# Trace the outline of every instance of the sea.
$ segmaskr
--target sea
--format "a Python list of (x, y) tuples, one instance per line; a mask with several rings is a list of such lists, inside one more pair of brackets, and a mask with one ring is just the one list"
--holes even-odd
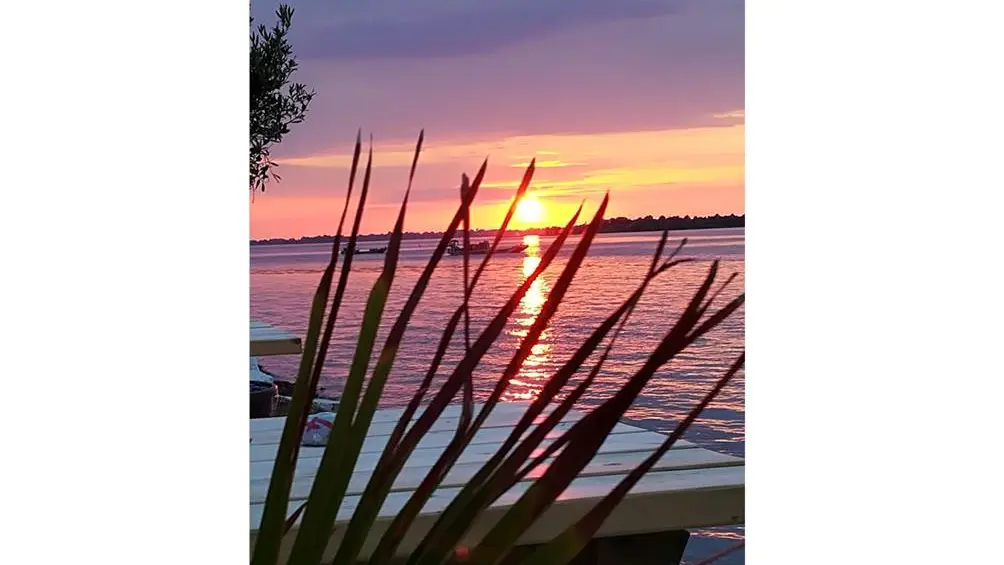
[[(716, 259), (719, 263), (715, 286), (735, 275), (716, 303), (721, 305), (744, 291), (744, 228), (672, 231), (663, 256), (688, 239), (679, 256), (692, 260), (672, 268), (653, 281), (623, 329), (602, 371), (578, 403), (587, 410), (606, 399), (642, 365), (661, 338), (668, 332), (705, 278)], [(505, 401), (532, 400), (549, 377), (577, 348), (635, 289), (650, 266), (661, 232), (598, 234), (549, 325), (516, 376), (511, 379), (504, 396)], [(670, 361), (649, 382), (626, 416), (649, 429), (669, 433), (744, 350), (744, 311), (742, 307), (716, 329)], [(250, 292), (252, 317), (304, 335), (314, 292), (331, 252), (331, 244), (282, 244), (251, 246)], [(447, 322), (463, 298), (463, 258), (444, 256), (409, 325), (380, 404), (389, 408), (406, 404), (428, 368)], [(526, 244), (525, 251), (493, 256), (471, 296), (470, 333), (472, 342), (521, 283), (536, 269), (553, 236), (517, 236), (504, 240), (503, 247)], [(353, 256), (352, 269), (319, 386), (337, 395), (349, 368), (367, 297), (382, 270), (384, 254)], [(580, 238), (572, 235), (548, 269), (533, 282), (500, 336), (475, 371), (475, 399), (485, 398), (494, 387), (518, 345), (548, 299), (549, 292)], [(706, 448), (735, 456), (745, 456), (744, 371), (740, 371), (684, 438)], [(377, 341), (380, 346), (439, 240), (414, 239), (404, 241)], [(726, 527), (693, 531), (684, 560), (693, 564), (744, 539), (744, 527)], [(277, 356), (258, 359), (267, 372), (292, 381), (298, 365), (297, 357)], [(443, 379), (462, 356), (465, 337), (461, 326), (452, 341), (438, 376)], [(721, 564), (744, 563), (742, 549), (715, 561)], [(387, 241), (361, 241), (361, 249), (384, 247)], [(477, 255), (471, 260), (470, 273), (480, 264)]]

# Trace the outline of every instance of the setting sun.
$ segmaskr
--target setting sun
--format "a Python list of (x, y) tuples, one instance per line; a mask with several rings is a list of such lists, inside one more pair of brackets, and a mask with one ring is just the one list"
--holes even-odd
[(516, 215), (519, 221), (529, 224), (541, 221), (543, 217), (543, 206), (536, 198), (530, 197), (524, 197), (517, 206)]

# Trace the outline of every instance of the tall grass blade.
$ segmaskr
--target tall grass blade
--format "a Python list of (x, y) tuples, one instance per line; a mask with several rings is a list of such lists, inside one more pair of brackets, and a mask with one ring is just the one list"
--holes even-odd
[[(328, 517), (333, 521), (337, 506), (331, 507), (333, 500), (340, 499), (329, 479), (338, 468), (343, 451), (339, 449), (326, 449), (322, 456), (320, 465), (304, 510), (300, 527), (295, 539), (290, 555), (290, 563), (318, 563), (326, 546), (331, 527)], [(352, 380), (350, 368), (350, 376), (347, 380), (332, 429), (329, 436), (328, 445), (343, 443), (349, 432), (359, 392)], [(370, 183), (372, 168), (372, 139), (371, 137), (366, 167), (352, 230), (346, 252), (341, 276), (346, 279), (350, 269)], [(364, 317), (364, 326), (368, 322)], [(358, 363), (354, 358), (353, 365)]]
[[(659, 268), (654, 271), (629, 300), (629, 304), (625, 304), (628, 308), (606, 348), (587, 376), (537, 428), (524, 440), (519, 449), (528, 454), (535, 449), (542, 439), (566, 415), (594, 381), (610, 353), (619, 335), (650, 280), (674, 266), (693, 261), (689, 258), (673, 260), (686, 242), (685, 238), (681, 244)], [(519, 471), (499, 494), (509, 489), (566, 445), (568, 438), (567, 433), (551, 443), (536, 457), (528, 463)], [(514, 454), (515, 459), (522, 460), (529, 456), (518, 457)]]
[[(606, 195), (589, 225), (555, 283), (544, 305), (527, 332), (491, 394), (467, 434), (466, 441), (470, 441), (500, 399), (511, 378), (516, 375), (555, 312), (570, 284), (586, 255), (594, 237), (598, 233), (610, 196)], [(444, 512), (415, 552), (416, 562), (431, 561), (448, 548), (447, 540), (451, 538), (459, 539), (471, 522), (449, 521), (450, 515)]]
[[(620, 321), (609, 343), (585, 379), (574, 388), (560, 404), (524, 441), (520, 447), (526, 455), (514, 453), (513, 458), (517, 461), (526, 460), (530, 452), (536, 449), (547, 433), (564, 418), (594, 381), (602, 368), (625, 325), (633, 312), (634, 308), (644, 289), (643, 287), (631, 300), (629, 307)], [(568, 436), (564, 435), (555, 441), (550, 443), (542, 452), (519, 470), (498, 494), (506, 491), (522, 480), (531, 472), (565, 446)], [(690, 260), (684, 259), (677, 261), (668, 261), (664, 266), (668, 268)], [(653, 272), (651, 276), (653, 278), (665, 270), (661, 268)], [(510, 470), (500, 471), (503, 476), (510, 475)]]
[(402, 439), (399, 453), (395, 456), (400, 459), (406, 458), (435, 421), (458, 391), (465, 376), (473, 370), (504, 328), (507, 319), (515, 310), (521, 300), (535, 280), (551, 263), (561, 248), (574, 226), (579, 214), (578, 210), (541, 257), (541, 261), (498, 312), (472, 346), (470, 352), (461, 359), (457, 366), (426, 408)]
[[(313, 299), (308, 327), (293, 395), (273, 469), (262, 517), (251, 561), (252, 565), (261, 565), (275, 563), (279, 554), (282, 538), (287, 531), (286, 516), (289, 494), (292, 484), (301, 437), (306, 420), (307, 408), (313, 396), (317, 383), (312, 377), (312, 367), (316, 362), (316, 354), (321, 326), (337, 261), (337, 242), (336, 247), (322, 276)], [(361, 148), (361, 131), (357, 137), (345, 207), (347, 211), (357, 169)], [(345, 216), (344, 210), (336, 238), (340, 236)]]
[[(352, 253), (347, 251), (346, 258), (331, 304), (330, 309), (312, 372), (310, 389), (312, 398), (320, 379), (321, 374), (327, 355), (333, 330), (340, 308), (346, 287), (352, 261)], [(361, 131), (358, 131), (350, 173), (349, 185), (343, 209), (332, 247), (331, 265), (333, 270), (341, 249), (341, 237), (348, 211), (361, 153)], [(355, 248), (355, 238), (350, 238), (349, 247)], [(300, 416), (305, 424), (306, 418), (306, 411)]]
[(665, 454), (685, 433), (709, 404), (713, 401), (744, 364), (746, 354), (742, 354), (704, 397), (687, 415), (661, 445), (647, 458), (623, 478), (614, 489), (603, 498), (578, 521), (549, 542), (536, 549), (531, 556), (520, 560), (523, 565), (561, 565), (569, 563), (586, 545), (599, 529), (608, 516), (630, 490)]
[(574, 226), (579, 214), (578, 210), (544, 253), (540, 262), (503, 306), (474, 343), (469, 353), (462, 359), (422, 414), (409, 430), (407, 436), (402, 440), (400, 449), (396, 452), (390, 466), (394, 474), (386, 479), (391, 483), (419, 441), (437, 419), (458, 390), (465, 375), (473, 370), (484, 354), (501, 332), (507, 320), (535, 280), (550, 264), (557, 255)]
[[(555, 395), (593, 352), (619, 318), (621, 329), (628, 316), (651, 280), (678, 262), (668, 260), (660, 268), (650, 271), (639, 287), (628, 300), (602, 323), (567, 362), (549, 379), (535, 401), (530, 406), (506, 441), (489, 461), (485, 463), (442, 513), (434, 529), (416, 552), (417, 557), (430, 546), (436, 547), (428, 555), (436, 555), (446, 550), (459, 539), (463, 532), (464, 524), (469, 524), (480, 511), (512, 486), (521, 476), (514, 474), (545, 437), (562, 419), (588, 385), (589, 379), (576, 389), (578, 394), (573, 393), (523, 440), (510, 457), (499, 467), (500, 461)], [(590, 376), (595, 377), (613, 344), (612, 340), (599, 363), (594, 368)], [(653, 263), (657, 260), (663, 248), (666, 235), (653, 255)], [(435, 536), (435, 531), (450, 532), (450, 536)]]
[[(464, 326), (464, 351), (466, 355), (470, 350), (470, 313), (469, 304), (472, 291), (470, 284), (469, 266), (470, 262), (470, 209), (468, 205), (464, 211), (463, 230), (463, 262), (462, 271)], [(473, 375), (471, 374), (464, 380), (462, 390), (463, 395), (461, 416), (458, 423), (459, 434), (469, 426), (473, 410)], [(469, 181), (467, 175), (463, 173), (461, 185), (461, 200), (464, 201), (469, 190)]]
[(550, 265), (574, 227), (580, 211), (577, 211), (572, 218), (546, 250), (534, 271), (528, 275), (524, 281), (482, 332), (469, 351), (460, 362), (426, 408), (400, 441), (399, 447), (391, 457), (386, 467), (391, 471), (391, 475), (384, 478), (387, 484), (391, 484), (407, 459), (420, 440), (427, 432), (462, 386), (462, 379), (473, 370), (504, 328), (505, 323), (538, 276)]
[(588, 252), (594, 237), (599, 231), (609, 200), (609, 194), (607, 192), (591, 222), (582, 236), (561, 274), (555, 282), (547, 300), (535, 318), (506, 369), (479, 413), (468, 434), (469, 439), (479, 429), (490, 414), (508, 386), (511, 378), (516, 375), (524, 362), (528, 358), (542, 333), (561, 303), (564, 295)]
[(697, 322), (696, 315), (713, 282), (718, 266), (717, 261), (712, 264), (708, 276), (678, 321), (638, 372), (613, 396), (567, 431), (567, 446), (538, 480), (534, 482), (487, 534), (471, 555), (473, 562), (494, 563), (506, 555), (516, 541), (571, 482), (595, 454), (596, 450), (623, 415), (654, 373), (683, 348), (688, 333)]
[[(362, 408), (355, 424), (353, 441), (347, 448), (351, 450), (360, 448), (367, 432), (372, 416), (375, 411), (393, 363), (399, 345), (411, 317), (421, 298), (442, 255), (441, 251), (433, 255), (390, 332), (367, 389)], [(395, 447), (389, 441), (354, 514), (335, 559), (335, 563), (350, 563), (356, 559), (368, 532), (391, 486), (385, 482), (388, 463)], [(469, 186), (461, 209), (468, 209), (478, 187)], [(434, 371), (426, 377), (430, 382)]]
[[(395, 451), (398, 444), (427, 390), (445, 353), (445, 347), (441, 351), (437, 350), (433, 365), (427, 373), (426, 378), (405, 409), (390, 437), (386, 447), (377, 466), (376, 476), (391, 453)], [(447, 229), (443, 234), (425, 270), (416, 285), (416, 291), (425, 286), (431, 278), (435, 266), (445, 253), (447, 247), (462, 219), (465, 203), (462, 202)], [(473, 201), (484, 177), (487, 166), (487, 159), (482, 164), (471, 186), (469, 200)], [(444, 339), (447, 346), (460, 319), (462, 311), (458, 309), (455, 322), (451, 319), (448, 329), (449, 337)]]
[[(465, 433), (470, 420), (473, 399), (465, 393), (463, 410), (455, 435), (394, 520), (371, 557), (371, 565), (387, 562), (393, 557), (401, 538), (432, 493), (452, 467), (457, 458), (469, 441)], [(504, 236), (516, 208), (528, 189), (535, 167), (535, 158), (530, 164), (489, 249), (469, 285), (465, 283), (467, 300), (495, 250)], [(434, 364), (438, 366), (438, 362), (447, 345), (462, 311), (466, 314), (468, 306), (466, 299), (449, 323)], [(434, 368), (427, 376), (413, 399), (414, 407), (424, 394), (435, 370)], [(402, 425), (411, 414), (403, 414), (398, 427), (403, 429)], [(465, 339), (465, 354), (469, 354), (470, 348), (469, 340)], [(388, 491), (391, 484), (383, 484), (383, 488)], [(395, 478), (400, 468), (393, 469)], [(465, 240), (465, 250), (469, 246)], [(470, 376), (465, 382), (470, 383)], [(403, 459), (398, 460), (403, 466)]]
[[(623, 327), (630, 317), (637, 303), (652, 280), (674, 264), (668, 259), (661, 267), (657, 267), (658, 260), (662, 254), (668, 237), (668, 230), (665, 230), (658, 244), (649, 269), (641, 284), (623, 304), (598, 327), (562, 368), (548, 379), (540, 393), (530, 405), (506, 441), (496, 454), (493, 460), (507, 453), (538, 416), (583, 364), (618, 320), (619, 324), (606, 348), (586, 379), (567, 397), (558, 406), (535, 431), (543, 438), (567, 413), (592, 382), (605, 361)], [(490, 461), (484, 468), (488, 471), (493, 466)], [(535, 444), (530, 450), (535, 449)]]
[[(361, 208), (358, 208), (354, 222), (354, 226), (345, 249), (346, 258), (341, 271), (334, 295), (331, 301), (330, 309), (312, 372), (307, 403), (314, 397), (326, 359), (333, 331), (347, 285), (357, 241), (357, 236), (361, 222)], [(361, 152), (361, 130), (357, 135), (350, 175), (350, 180), (347, 195), (332, 248), (331, 268), (333, 269), (341, 249), (341, 237), (352, 193)], [(305, 402), (303, 410), (295, 412), (296, 416), (292, 410), (288, 413), (287, 418), (297, 418), (300, 423), (296, 437), (302, 436), (308, 413)], [(307, 501), (305, 501), (287, 518), (283, 534), (288, 533), (305, 508)], [(366, 197), (365, 191), (362, 196), (363, 201)]]

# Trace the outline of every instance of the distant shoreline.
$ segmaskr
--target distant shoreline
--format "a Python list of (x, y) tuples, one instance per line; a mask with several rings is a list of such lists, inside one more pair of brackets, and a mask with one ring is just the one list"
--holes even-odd
[[(705, 229), (745, 228), (745, 215), (731, 215), (724, 216), (720, 215), (695, 217), (686, 216), (629, 218), (611, 218), (604, 221), (599, 233), (626, 233), (671, 230), (678, 231)], [(251, 246), (332, 243), (335, 237), (331, 235), (319, 235), (296, 238), (274, 238), (249, 241)], [(562, 228), (558, 226), (520, 230), (506, 230), (514, 236), (531, 235), (553, 236), (558, 234)], [(443, 232), (405, 232), (404, 240), (433, 239), (440, 238)], [(359, 241), (387, 240), (389, 233), (359, 235)], [(471, 237), (493, 237), (498, 230), (493, 229), (487, 230), (471, 230)], [(580, 233), (586, 224), (573, 227), (573, 233)]]

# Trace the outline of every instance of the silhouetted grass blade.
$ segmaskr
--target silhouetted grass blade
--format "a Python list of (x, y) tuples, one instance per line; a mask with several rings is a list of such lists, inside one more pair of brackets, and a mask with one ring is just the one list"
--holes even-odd
[(563, 565), (571, 561), (587, 544), (616, 506), (633, 487), (685, 433), (707, 406), (721, 391), (744, 364), (746, 354), (742, 354), (733, 364), (727, 372), (689, 413), (660, 446), (645, 460), (624, 477), (615, 488), (596, 504), (587, 514), (557, 537), (535, 550), (529, 559), (520, 559), (522, 565)]
[[(331, 531), (331, 525), (344, 492), (338, 493), (332, 478), (336, 476), (345, 452), (340, 449), (329, 449), (325, 448), (290, 555), (290, 562), (308, 564), (319, 563)], [(349, 434), (361, 383), (354, 382), (350, 371), (328, 441), (328, 446), (344, 444)], [(352, 230), (346, 250), (341, 278), (347, 279), (349, 273), (371, 179), (372, 165), (372, 141), (371, 137), (366, 167)], [(352, 361), (356, 366), (362, 345), (357, 344), (357, 358)], [(368, 323), (364, 316), (364, 326)]]
[[(546, 436), (565, 416), (598, 372), (616, 338), (616, 334), (587, 379), (519, 443), (512, 455), (499, 466), (501, 460), (556, 394), (592, 353), (619, 318), (618, 332), (622, 328), (634, 306), (643, 294), (651, 280), (672, 266), (672, 261), (653, 271), (651, 267), (649, 273), (635, 292), (612, 314), (601, 324), (568, 361), (549, 379), (538, 396), (531, 404), (506, 441), (463, 488), (440, 517), (441, 530), (451, 530), (450, 524), (468, 524), (473, 516), (510, 488), (545, 458), (545, 456), (520, 470), (521, 466)], [(653, 256), (653, 266), (661, 254), (667, 235), (665, 233)], [(436, 540), (441, 544), (438, 549), (443, 550), (443, 544), (456, 543), (458, 535), (453, 540)]]
[[(371, 563), (385, 563), (391, 559), (400, 541), (400, 536), (407, 529), (431, 494), (455, 462), (460, 453), (468, 442), (465, 438), (465, 432), (469, 423), (473, 399), (468, 394), (469, 379), (465, 385), (464, 408), (454, 437), (394, 520), (371, 557)], [(532, 177), (534, 162), (532, 161), (525, 174), (516, 195), (507, 212), (493, 242), (481, 263), (472, 281), (467, 285), (465, 273), (465, 300), (448, 324), (447, 329), (437, 351), (433, 369), (429, 372), (412, 401), (395, 428), (395, 436), (401, 431), (417, 407), (427, 388), (447, 346), (462, 312), (466, 317), (470, 293), (504, 235), (517, 205), (525, 193)], [(464, 187), (467, 181), (465, 175), (462, 182), (461, 191), (463, 197), (466, 193)], [(469, 353), (470, 348), (469, 339), (465, 337), (465, 353)], [(383, 456), (377, 468), (382, 468)], [(385, 483), (384, 488), (390, 489), (390, 485)], [(465, 250), (469, 245), (465, 239)], [(400, 469), (394, 469), (395, 476)], [(465, 251), (465, 261), (469, 257)], [(384, 450), (384, 456), (390, 451)]]
[[(541, 259), (472, 341), (470, 313), (472, 296), (534, 176), (535, 160), (531, 161), (504, 218), (480, 264), (471, 277), (471, 206), (486, 174), (487, 159), (471, 180), (464, 174), (460, 188), (461, 202), (378, 352), (375, 343), (399, 261), (410, 194), (424, 140), (424, 129), (418, 136), (407, 185), (380, 274), (369, 293), (337, 415), (306, 501), (287, 517), (301, 435), (321, 373), (348, 282), (372, 175), (372, 138), (354, 219), (327, 320), (325, 316), (361, 154), (361, 130), (357, 137), (346, 198), (328, 262), (315, 293), (292, 400), (273, 469), (251, 564), (277, 565), (284, 532), (300, 525), (287, 563), (314, 565), (323, 559), (355, 467), (408, 326), (455, 232), (463, 226), (462, 301), (447, 323), (422, 380), (393, 429), (337, 546), (333, 565), (357, 565), (391, 489), (412, 453), (460, 392), (461, 417), (449, 443), (390, 522), (367, 561), (373, 565), (390, 564), (417, 517), (497, 405), (559, 308), (601, 227), (610, 195), (606, 196), (590, 223), (576, 226), (581, 207), (542, 254)], [(532, 458), (598, 376), (651, 281), (668, 269), (693, 259), (677, 257), (687, 243), (686, 238), (662, 261), (669, 233), (664, 231), (642, 282), (553, 373), (495, 453), (463, 485), (409, 555), (409, 565), (437, 565), (459, 559), (475, 563), (513, 563), (512, 546), (576, 478), (654, 375), (670, 360), (719, 325), (744, 304), (743, 293), (709, 315), (718, 298), (737, 276), (733, 274), (711, 294), (719, 266), (715, 260), (702, 284), (646, 360), (618, 389)], [(629, 473), (579, 521), (529, 556), (532, 564), (566, 563), (582, 550), (619, 502), (681, 437), (744, 363), (744, 355), (645, 461)], [(473, 414), (473, 374), (532, 285), (551, 264), (571, 234), (582, 234), (547, 298), (520, 341), (478, 415)], [(546, 461), (547, 467), (476, 544), (457, 553), (458, 544), (490, 504)], [(439, 388), (431, 386), (461, 322), (463, 326), (463, 355)], [(559, 401), (558, 396), (605, 342), (605, 346), (583, 380)], [(422, 408), (429, 391), (432, 399)]]
[[(470, 322), (469, 305), (472, 289), (470, 285), (469, 265), (470, 261), (470, 208), (466, 205), (464, 214), (463, 227), (463, 240), (462, 293), (463, 301), (462, 306), (464, 313), (464, 333), (465, 353), (470, 351)], [(473, 376), (469, 374), (463, 383), (462, 389), (463, 395), (461, 416), (457, 426), (461, 433), (469, 427), (473, 409)], [(466, 195), (469, 190), (469, 178), (463, 173), (460, 191), (462, 201), (466, 201)]]
[(402, 450), (399, 457), (406, 457), (439, 416), (460, 388), (463, 378), (473, 370), (504, 328), (506, 321), (539, 275), (554, 259), (570, 233), (579, 214), (578, 210), (573, 217), (544, 253), (539, 264), (498, 312), (472, 346), (470, 350), (460, 361), (450, 376), (402, 440), (401, 444)]
[[(523, 338), (518, 348), (495, 388), (486, 401), (476, 420), (468, 432), (467, 441), (471, 440), (500, 399), (511, 378), (517, 373), (557, 308), (586, 255), (594, 237), (598, 233), (610, 196), (606, 195), (575, 249), (555, 283), (546, 302)], [(452, 521), (445, 511), (426, 539), (429, 543), (415, 551), (420, 563), (424, 560), (423, 551), (429, 551), (431, 556), (430, 564), (434, 557), (453, 545), (463, 534), (470, 522), (461, 518)], [(468, 506), (471, 510), (477, 506)], [(444, 532), (450, 527), (449, 533)]]
[(708, 276), (695, 295), (684, 313), (639, 371), (613, 396), (574, 425), (565, 433), (567, 445), (538, 480), (531, 484), (517, 501), (486, 535), (478, 546), (473, 549), (471, 556), (473, 562), (494, 563), (506, 555), (515, 542), (571, 482), (595, 454), (596, 450), (623, 415), (654, 373), (681, 349), (689, 331), (697, 321), (696, 314), (714, 279), (718, 267), (714, 262)]
[[(298, 374), (271, 477), (269, 488), (252, 558), (252, 564), (271, 564), (277, 560), (282, 538), (288, 530), (286, 512), (307, 411), (317, 385), (316, 379), (312, 378), (312, 366), (316, 360), (317, 342), (337, 261), (337, 245), (320, 280), (314, 296)], [(349, 182), (349, 190), (346, 196), (346, 210), (350, 198), (361, 149), (361, 131), (357, 139)], [(340, 222), (338, 234), (343, 226)]]
[[(340, 493), (332, 506), (336, 510), (340, 506), (377, 406), (405, 329), (407, 321), (421, 294), (421, 290), (416, 288), (409, 303), (400, 314), (379, 355), (376, 366), (354, 419), (348, 441), (337, 447), (347, 452), (333, 479), (336, 493)], [(351, 368), (348, 382), (361, 387), (367, 371), (387, 299), (395, 277), (403, 236), (404, 224), (412, 183), (411, 175), (391, 237), (385, 257), (384, 268), (372, 290), (364, 312), (364, 324), (359, 336), (356, 357)], [(365, 497), (357, 507), (349, 527), (336, 555), (335, 562), (352, 563), (363, 542), (369, 525), (379, 510), (379, 504), (374, 504)], [(413, 174), (421, 146), (421, 136), (413, 162)], [(330, 518), (333, 525), (335, 516)]]
[[(311, 377), (310, 398), (312, 399), (318, 385), (333, 331), (348, 280), (349, 268), (343, 268), (332, 301), (317, 355), (314, 361), (314, 365)], [(345, 220), (347, 216), (361, 153), (361, 129), (357, 135), (350, 172), (349, 184), (341, 216), (333, 243), (332, 250), (331, 266), (333, 270), (340, 252), (341, 240)], [(304, 410), (299, 418), (305, 423), (307, 414)], [(351, 256), (346, 255), (346, 263), (351, 267)]]
[[(389, 334), (385, 345), (366, 391), (364, 406), (356, 420), (355, 435), (351, 448), (359, 448), (364, 440), (372, 415), (376, 409), (399, 346), (410, 319), (422, 296), (442, 254), (438, 253), (433, 255), (399, 315)], [(345, 537), (336, 557), (335, 563), (351, 563), (356, 559), (368, 532), (391, 486), (386, 480), (390, 463), (390, 456), (396, 448), (389, 443), (384, 450), (379, 464), (366, 488), (350, 523)], [(475, 187), (469, 187), (460, 208), (468, 209), (476, 192)]]
[[(523, 442), (519, 449), (523, 450), (520, 456), (514, 453), (513, 458), (517, 461), (524, 461), (549, 431), (563, 419), (594, 381), (613, 348), (620, 334), (648, 285), (653, 279), (673, 266), (690, 261), (690, 259), (668, 260), (657, 269), (651, 270), (641, 285), (615, 315), (622, 311), (624, 313), (609, 343), (585, 379), (573, 389), (559, 405)], [(568, 436), (565, 435), (548, 445), (543, 452), (519, 470), (501, 492), (508, 490), (564, 446)], [(682, 247), (682, 243), (671, 256), (675, 256)], [(561, 382), (563, 387), (569, 377), (564, 377)], [(655, 256), (656, 260), (663, 246), (660, 246)], [(512, 472), (507, 469), (502, 475), (507, 476)], [(605, 324), (612, 322), (615, 316), (611, 316)], [(664, 234), (663, 242), (668, 234)], [(584, 356), (579, 363), (585, 360)]]

